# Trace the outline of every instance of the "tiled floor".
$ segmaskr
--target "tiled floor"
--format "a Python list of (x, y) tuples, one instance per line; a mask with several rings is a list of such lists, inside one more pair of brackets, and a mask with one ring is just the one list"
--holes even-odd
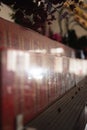
[[(86, 80), (82, 82), (78, 85), (78, 87), (75, 87), (71, 90), (65, 95), (57, 101), (45, 111), (42, 113), (36, 118), (28, 124), (25, 128), (27, 130), (84, 130), (84, 127), (85, 129), (85, 130), (87, 130), (87, 128), (86, 128), (85, 128), (86, 123), (86, 121), (85, 123), (86, 119), (87, 107), (86, 109), (85, 105), (87, 101), (87, 80)], [(84, 116), (84, 112), (85, 110), (85, 114)], [(78, 89), (79, 86), (80, 89)]]

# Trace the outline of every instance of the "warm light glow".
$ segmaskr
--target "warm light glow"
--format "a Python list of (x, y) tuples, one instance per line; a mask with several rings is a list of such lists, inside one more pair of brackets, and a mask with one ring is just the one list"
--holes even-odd
[(69, 64), (69, 72), (76, 75), (76, 81), (77, 83), (84, 78), (85, 75), (86, 77), (87, 73), (87, 60), (77, 59), (71, 59), (70, 57)]
[(15, 71), (16, 67), (16, 64), (17, 52), (12, 50), (8, 50), (10, 51), (7, 51), (7, 70), (10, 71)]
[(87, 60), (83, 60), (82, 65), (82, 71), (84, 76), (87, 75)]
[(29, 52), (35, 53), (39, 53), (46, 54), (47, 51), (44, 49), (40, 50), (42, 49), (38, 49), (34, 50), (29, 50)]
[(50, 50), (51, 54), (55, 54), (60, 55), (64, 53), (64, 49), (62, 48), (53, 48), (52, 50), (51, 48), (51, 52)]
[(40, 6), (41, 2), (39, 0), (38, 2), (38, 6)]
[(69, 73), (71, 73), (75, 74), (77, 69), (76, 66), (76, 60), (74, 59), (69, 58)]
[(28, 76), (29, 74), (28, 79), (29, 79), (33, 78), (37, 80), (39, 80), (43, 79), (44, 75), (46, 74), (47, 70), (40, 67), (34, 67), (30, 68), (29, 72), (27, 69)]
[(24, 52), (24, 59), (23, 57), (24, 63), (24, 70), (27, 69), (29, 69), (30, 59), (30, 55), (27, 51), (25, 54)]
[(55, 58), (55, 62), (54, 66), (55, 64), (54, 68), (56, 73), (62, 73), (63, 71), (63, 58), (61, 57), (57, 57)]
[(7, 53), (7, 70), (10, 71), (17, 71), (19, 74), (19, 71), (23, 71), (29, 68), (29, 66), (30, 56), (28, 52), (17, 51), (13, 50), (9, 50)]

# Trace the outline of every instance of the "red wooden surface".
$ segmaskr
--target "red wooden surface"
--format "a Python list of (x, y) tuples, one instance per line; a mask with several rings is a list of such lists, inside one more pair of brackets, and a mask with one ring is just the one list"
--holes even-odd
[(15, 122), (14, 123), (15, 117), (15, 111), (16, 113), (15, 108), (15, 85), (14, 76), (15, 76), (14, 72), (10, 71), (8, 71), (7, 65), (8, 63), (7, 52), (2, 52), (0, 59), (1, 57), (1, 67), (0, 65), (1, 69), (1, 78), (2, 76), (0, 83), (1, 81), (2, 95), (2, 130), (14, 130)]
[[(29, 121), (32, 119), (41, 112), (50, 104), (57, 98), (59, 97), (67, 91), (72, 85), (73, 80), (76, 80), (76, 82), (80, 81), (83, 76), (84, 78), (83, 72), (81, 68), (79, 68), (73, 72), (71, 71), (70, 67), (72, 67), (71, 65), (69, 66), (70, 61), (69, 63), (70, 58), (68, 59), (66, 57), (71, 57), (75, 57), (75, 52), (73, 49), (66, 47), (63, 45), (55, 41), (50, 40), (50, 39), (39, 34), (29, 29), (26, 29), (20, 26), (13, 23), (11, 23), (0, 18), (0, 62), (0, 68), (1, 72), (0, 74), (1, 80), (0, 78), (1, 92), (1, 110), (0, 114), (2, 114), (2, 120), (1, 118), (2, 126), (2, 130), (16, 130), (17, 128), (17, 124), (18, 116), (22, 114), (23, 120), (23, 125), (24, 125)], [(64, 52), (61, 53), (57, 53), (55, 48), (58, 48)], [(85, 70), (87, 71), (86, 67), (84, 71), (86, 75)], [(7, 48), (12, 48), (13, 50), (9, 49)], [(2, 49), (6, 48), (4, 51)], [(52, 50), (54, 50), (53, 52), (52, 54)], [(67, 56), (65, 57), (61, 57), (63, 56)], [(77, 62), (74, 63), (77, 64)]]

